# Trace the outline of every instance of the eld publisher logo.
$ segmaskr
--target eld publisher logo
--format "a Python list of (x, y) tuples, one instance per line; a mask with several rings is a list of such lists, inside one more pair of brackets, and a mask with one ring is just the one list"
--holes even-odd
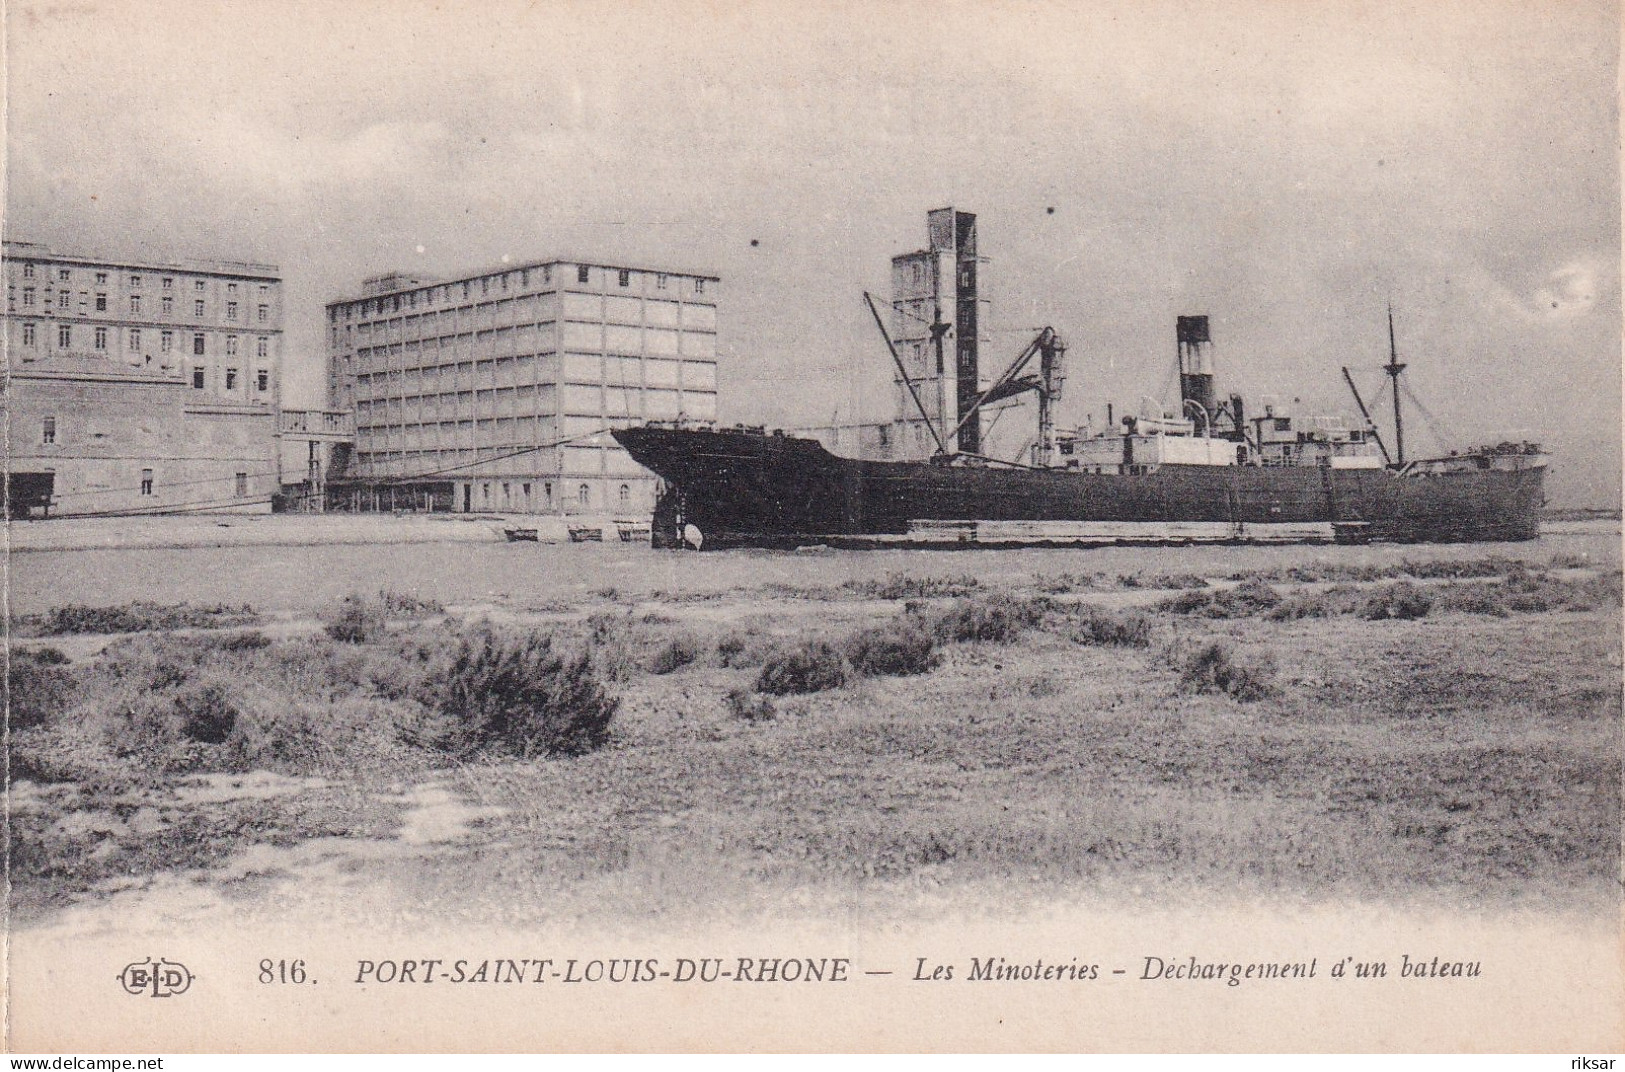
[(155, 961), (149, 958), (140, 962), (128, 964), (117, 977), (127, 993), (138, 996), (143, 995), (161, 998), (183, 994), (188, 990), (193, 980), (191, 972), (182, 964), (161, 959)]

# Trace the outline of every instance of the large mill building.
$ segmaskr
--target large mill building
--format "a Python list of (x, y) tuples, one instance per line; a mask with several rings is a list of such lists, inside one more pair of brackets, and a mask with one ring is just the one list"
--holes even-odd
[(505, 266), (449, 281), (386, 274), (364, 281), (360, 294), (327, 305), (329, 341), (328, 390), (330, 408), (354, 411), (355, 442), (348, 459), (338, 454), (328, 474), (328, 504), (338, 508), (645, 515), (653, 508), (655, 478), (632, 461), (607, 433), (608, 427), (662, 419), (715, 420), (717, 392), (717, 276), (571, 260)]

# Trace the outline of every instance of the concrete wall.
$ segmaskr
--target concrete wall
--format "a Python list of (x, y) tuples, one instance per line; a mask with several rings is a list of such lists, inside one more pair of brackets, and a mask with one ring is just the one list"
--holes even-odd
[(202, 511), (212, 510), (268, 512), (270, 497), (278, 486), (273, 446), (274, 414), (270, 407), (198, 401), (187, 385), (156, 377), (105, 375), (95, 377), (13, 371), (6, 400), (9, 420), (6, 446), (13, 471), (55, 473), (52, 515), (92, 515), (127, 512)]

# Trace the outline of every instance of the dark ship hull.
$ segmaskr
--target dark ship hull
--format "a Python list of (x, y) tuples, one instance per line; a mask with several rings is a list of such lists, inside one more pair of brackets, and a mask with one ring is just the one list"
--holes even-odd
[(668, 485), (654, 520), (655, 543), (669, 542), (689, 524), (700, 530), (705, 548), (811, 542), (830, 538), (906, 534), (912, 522), (1220, 522), (1231, 526), (1328, 523), (1343, 537), (1408, 542), (1518, 541), (1538, 538), (1543, 496), (1543, 464), (1499, 466), (1495, 452), (1452, 459), (1445, 466), (1414, 466), (1408, 470), (1167, 464), (1143, 473), (1090, 473), (1077, 470), (858, 460), (835, 456), (814, 440), (744, 429), (695, 429), (648, 425), (613, 431), (617, 443)]

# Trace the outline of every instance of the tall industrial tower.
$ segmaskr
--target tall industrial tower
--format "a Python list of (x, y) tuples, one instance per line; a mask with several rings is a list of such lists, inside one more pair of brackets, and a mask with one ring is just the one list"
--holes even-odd
[[(980, 288), (987, 260), (977, 255), (975, 214), (955, 211), (952, 207), (928, 212), (928, 249), (893, 257), (893, 340), (920, 404), (916, 406), (900, 371), (894, 375), (901, 452), (926, 453), (940, 441), (946, 451), (978, 454), (982, 452), (981, 415), (970, 415), (980, 393), (980, 348), (986, 337), (989, 301)], [(923, 408), (937, 434), (933, 437), (919, 411)]]

